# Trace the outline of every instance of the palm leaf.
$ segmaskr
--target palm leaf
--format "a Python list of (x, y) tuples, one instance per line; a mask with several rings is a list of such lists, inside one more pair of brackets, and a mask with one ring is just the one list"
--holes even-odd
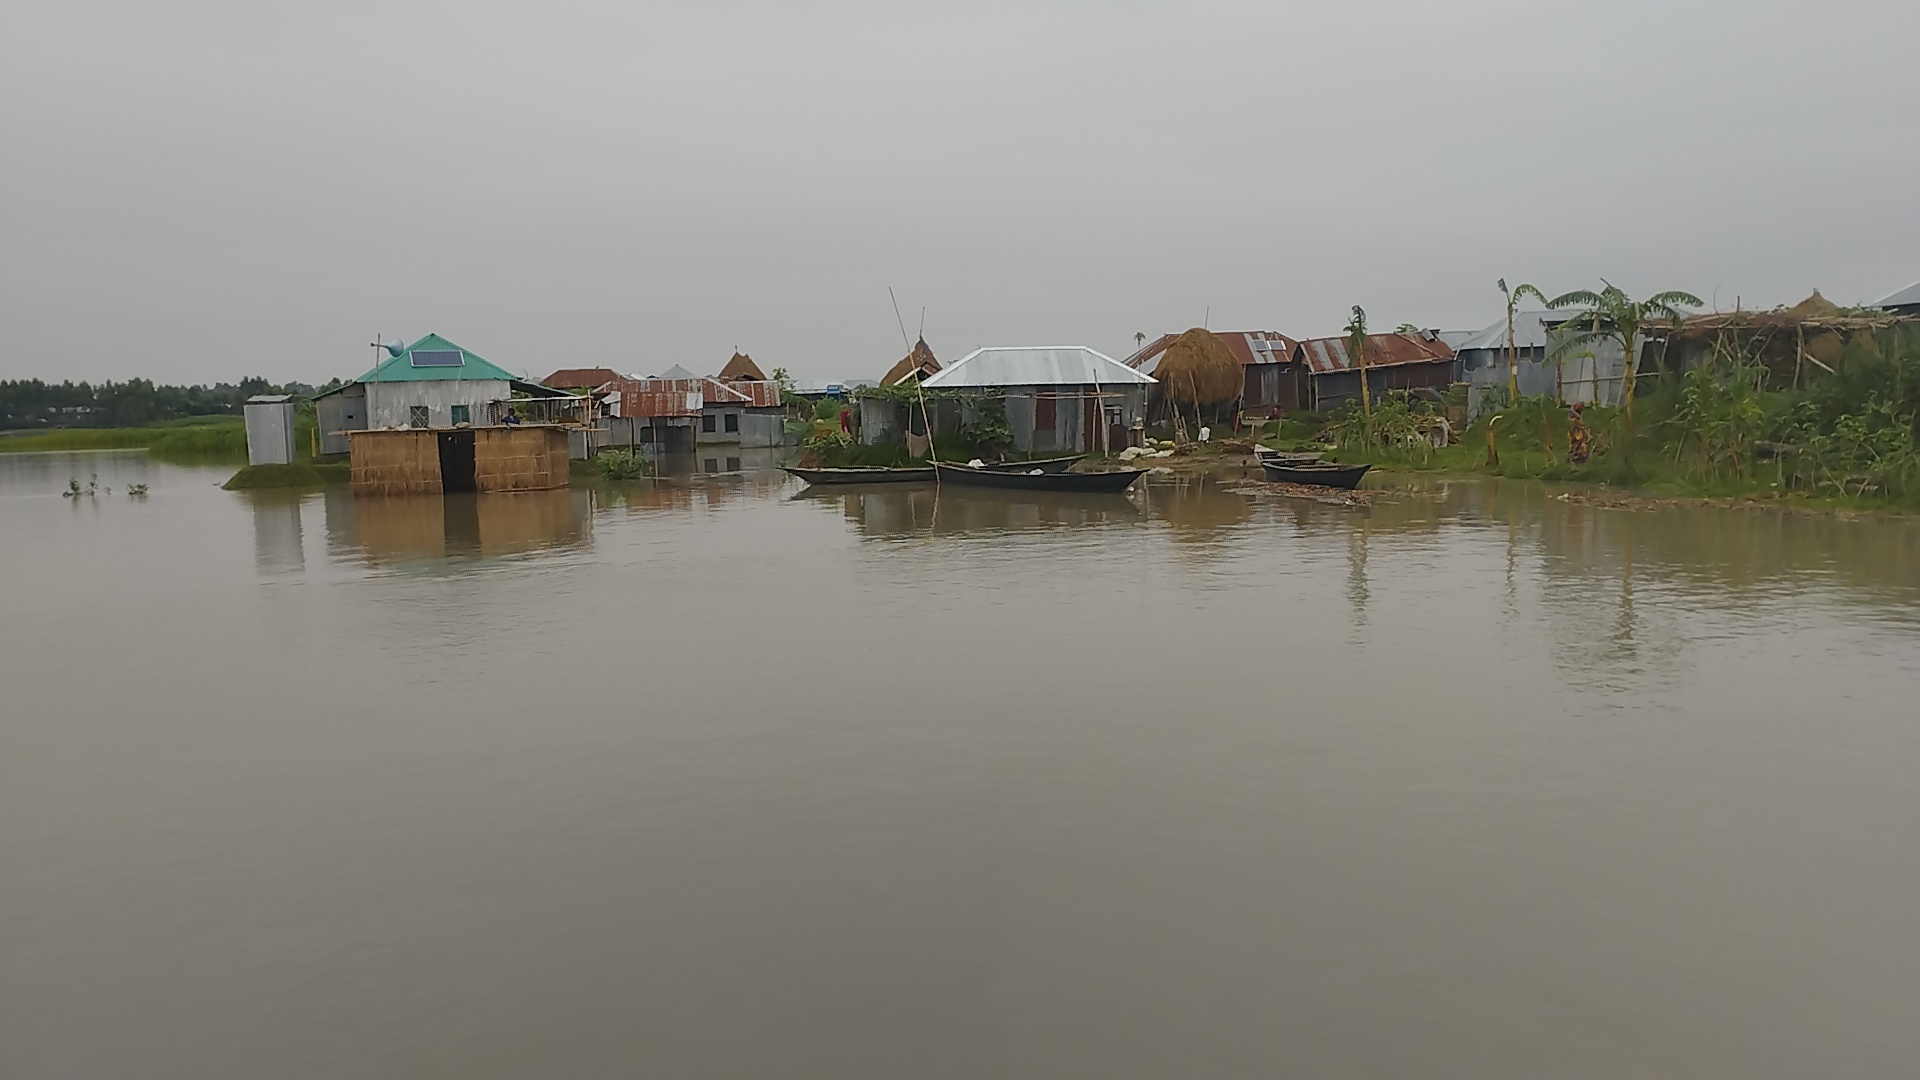
[(1589, 345), (1597, 341), (1611, 339), (1613, 335), (1608, 331), (1599, 331), (1591, 329), (1579, 329), (1566, 334), (1547, 352), (1546, 361), (1553, 362), (1559, 360), (1574, 348)]
[(1577, 305), (1590, 308), (1598, 308), (1603, 306), (1605, 302), (1602, 295), (1589, 290), (1574, 290), (1547, 301), (1547, 306), (1552, 309), (1560, 309)]

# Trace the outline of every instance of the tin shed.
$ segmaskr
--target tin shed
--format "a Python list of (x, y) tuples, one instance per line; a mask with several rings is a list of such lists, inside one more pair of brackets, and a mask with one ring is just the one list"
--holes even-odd
[(249, 465), (288, 465), (295, 460), (295, 401), (291, 395), (255, 395), (247, 400), (243, 408), (249, 460)]

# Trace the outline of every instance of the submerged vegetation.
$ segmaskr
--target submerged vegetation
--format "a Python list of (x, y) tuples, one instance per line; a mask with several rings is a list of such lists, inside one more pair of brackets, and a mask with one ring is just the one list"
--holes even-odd
[(646, 455), (638, 450), (626, 449), (612, 449), (603, 451), (591, 459), (597, 478), (609, 481), (632, 481), (646, 478), (650, 473), (650, 464)]
[(226, 490), (298, 489), (313, 490), (332, 485), (341, 485), (350, 482), (350, 465), (343, 461), (325, 461), (321, 462), (304, 462), (287, 465), (251, 465), (242, 468), (222, 486)]

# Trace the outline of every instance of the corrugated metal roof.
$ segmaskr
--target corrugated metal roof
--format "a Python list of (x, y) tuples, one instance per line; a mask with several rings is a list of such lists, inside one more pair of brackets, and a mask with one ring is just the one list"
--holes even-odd
[(639, 418), (666, 417), (687, 417), (700, 415), (706, 400), (701, 379), (621, 379), (611, 384), (620, 396), (620, 416)]
[(1028, 347), (991, 347), (978, 349), (925, 381), (927, 388), (949, 388), (1048, 385), (1112, 385), (1153, 383), (1152, 378), (1086, 346), (1032, 346)]
[[(1566, 321), (1570, 313), (1562, 311), (1516, 311), (1514, 318), (1515, 346), (1522, 349), (1546, 347), (1549, 343), (1549, 322), (1556, 324)], [(1468, 339), (1454, 347), (1457, 352), (1485, 349), (1505, 350), (1507, 326), (1503, 315), (1499, 321), (1471, 335)]]
[[(389, 358), (354, 381), (358, 383), (376, 383), (427, 381), (450, 381), (519, 380), (516, 376), (479, 356), (435, 334), (429, 334), (411, 345), (398, 355)], [(411, 360), (416, 350), (435, 352), (455, 351), (460, 353), (462, 362), (458, 365), (415, 366)]]
[(1873, 306), (1885, 308), (1897, 306), (1920, 305), (1920, 281), (1885, 298)]
[[(1430, 340), (1423, 334), (1409, 333), (1369, 334), (1364, 343), (1366, 363), (1369, 368), (1453, 361), (1454, 350), (1436, 337)], [(1306, 340), (1299, 342), (1299, 352), (1305, 356), (1310, 374), (1324, 374), (1349, 370), (1353, 367), (1349, 359), (1344, 336)]]
[(773, 407), (781, 404), (778, 384), (768, 381), (743, 381), (725, 382), (715, 378), (702, 379), (705, 404), (710, 405), (737, 405), (745, 407)]
[[(1298, 342), (1286, 335), (1270, 331), (1220, 331), (1215, 333), (1244, 367), (1259, 364), (1290, 362)], [(1156, 369), (1160, 359), (1179, 335), (1164, 334), (1127, 358), (1124, 365), (1149, 375)]]
[(596, 388), (621, 377), (619, 373), (604, 367), (595, 368), (565, 369), (558, 370), (541, 382), (551, 388)]

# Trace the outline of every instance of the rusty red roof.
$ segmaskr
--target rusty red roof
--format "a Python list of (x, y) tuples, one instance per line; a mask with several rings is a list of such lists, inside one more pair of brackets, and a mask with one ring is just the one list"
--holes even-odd
[[(1427, 332), (1374, 334), (1366, 336), (1364, 345), (1367, 367), (1387, 367), (1411, 364), (1452, 362), (1456, 354), (1445, 342)], [(1349, 370), (1353, 367), (1347, 352), (1347, 339), (1343, 336), (1302, 340), (1298, 342), (1295, 355), (1303, 355), (1310, 374), (1324, 374)]]
[(709, 377), (705, 382), (705, 401), (707, 405), (736, 405), (746, 407), (777, 407), (780, 403), (779, 385), (770, 381), (737, 381), (725, 382)]
[[(1271, 331), (1224, 331), (1215, 333), (1226, 345), (1229, 351), (1244, 366), (1272, 363), (1287, 363), (1291, 361), (1298, 342), (1286, 335)], [(1150, 373), (1161, 355), (1179, 336), (1174, 334), (1163, 334), (1123, 361), (1127, 366)]]
[(700, 415), (705, 399), (703, 383), (711, 380), (693, 379), (665, 379), (659, 378), (637, 379), (620, 378), (613, 381), (612, 388), (617, 390), (621, 396), (620, 416), (645, 418), (658, 417), (687, 417)]
[(545, 386), (557, 389), (597, 388), (622, 377), (619, 373), (607, 368), (583, 368), (581, 369), (560, 369), (542, 381)]

